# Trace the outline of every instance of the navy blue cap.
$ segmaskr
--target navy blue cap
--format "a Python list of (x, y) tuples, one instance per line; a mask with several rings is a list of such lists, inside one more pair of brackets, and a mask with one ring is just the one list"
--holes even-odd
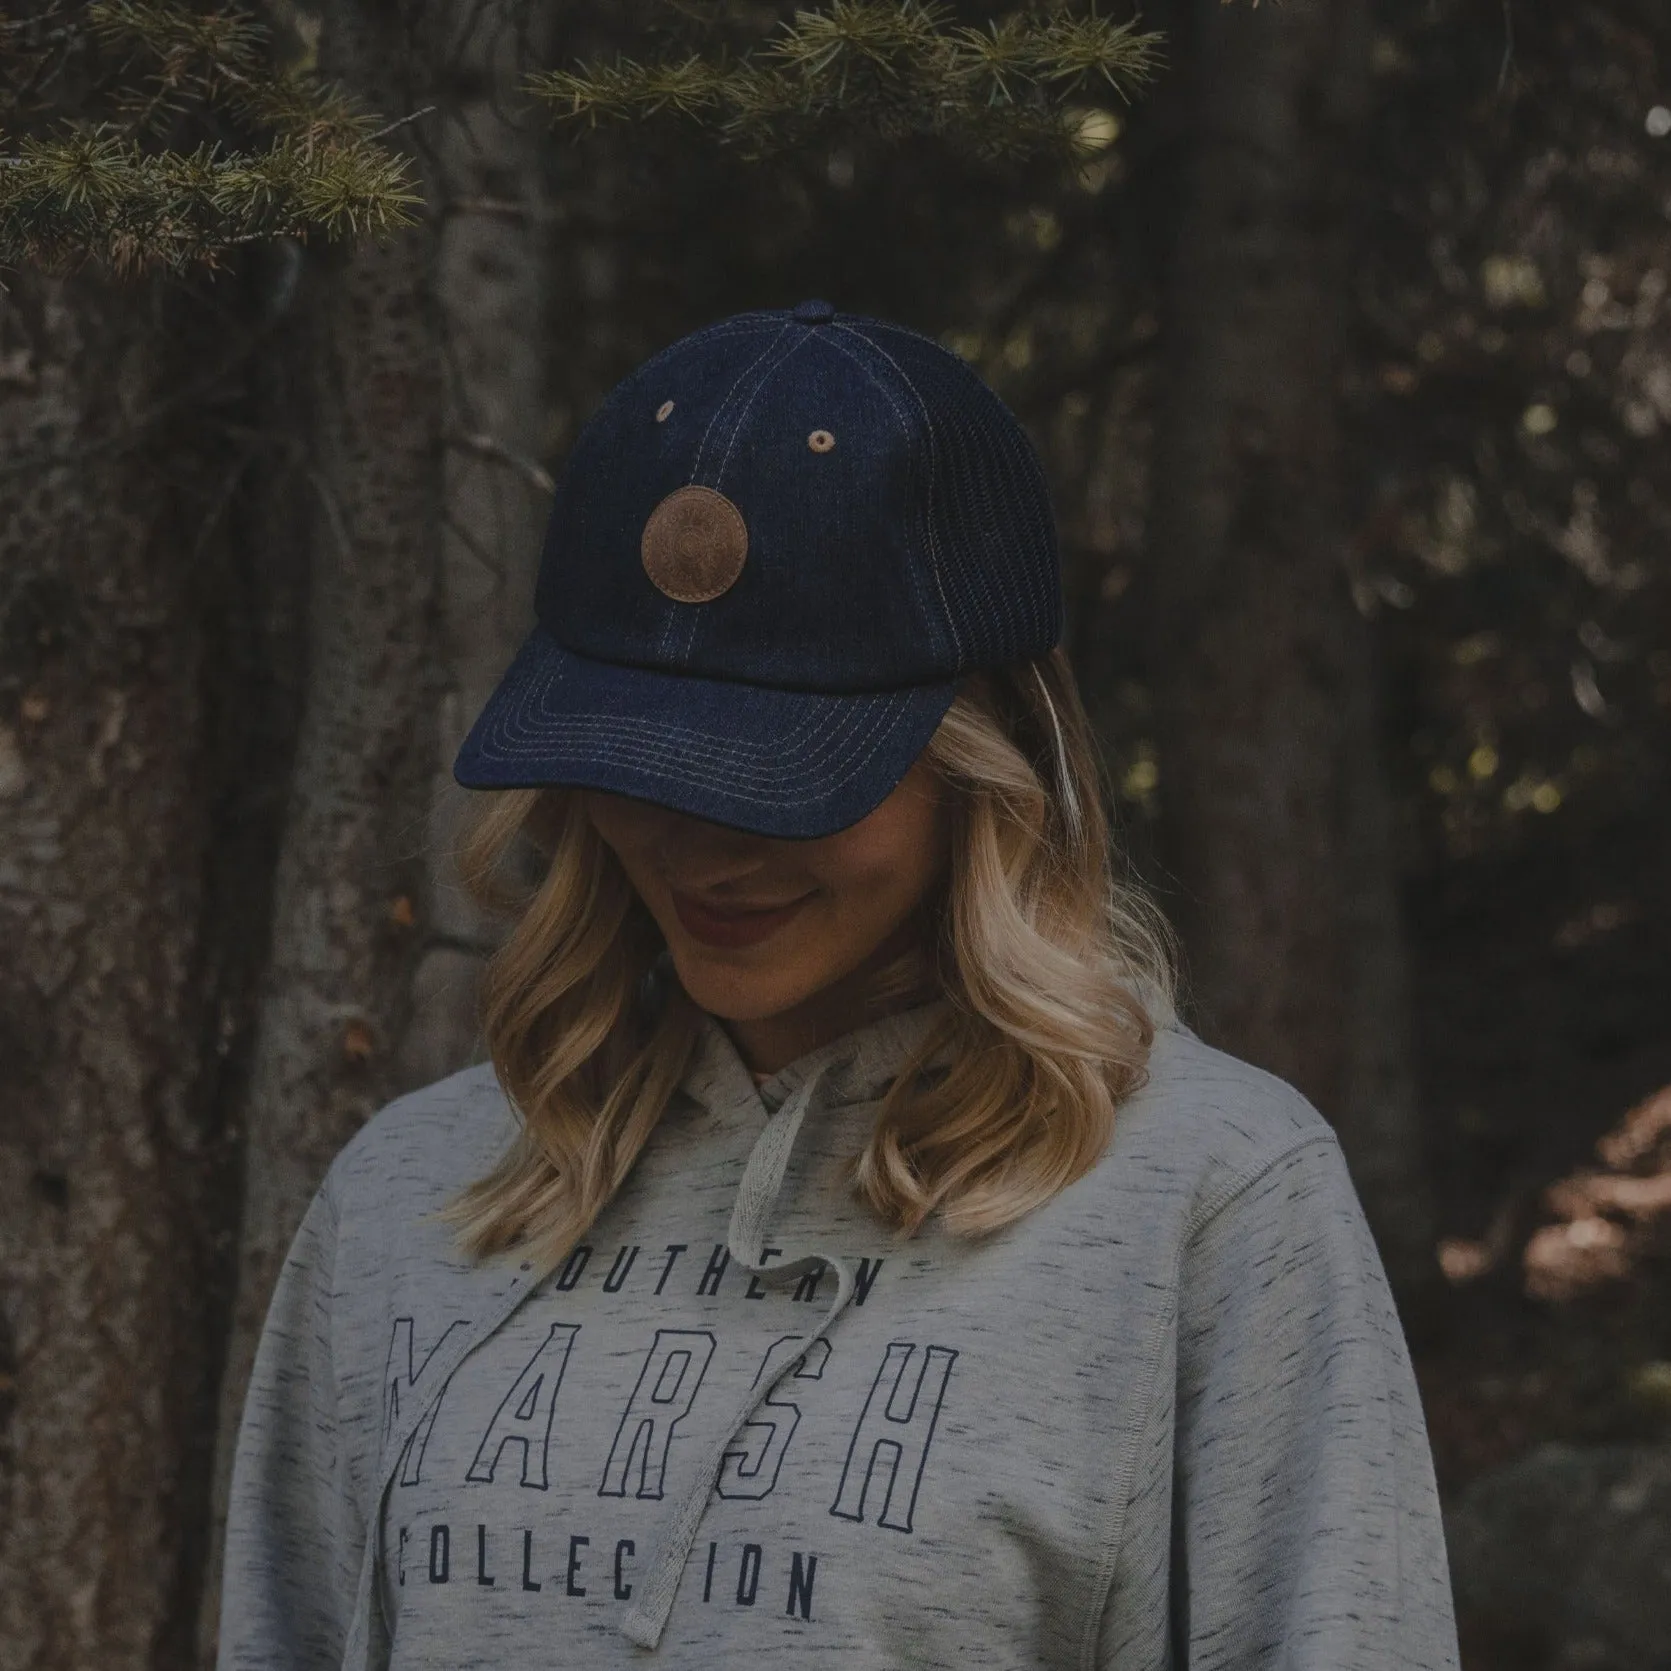
[(1062, 599), (1055, 525), (1039, 459), (1008, 406), (957, 356), (921, 333), (809, 299), (792, 309), (745, 312), (696, 331), (661, 351), (620, 382), (581, 431), (559, 482), (540, 561), (533, 630), (463, 743), (453, 770), (462, 786), (485, 789), (560, 784), (613, 791), (765, 835), (810, 839), (859, 821), (896, 786), (930, 739), (968, 671), (1044, 655), (1061, 639)]

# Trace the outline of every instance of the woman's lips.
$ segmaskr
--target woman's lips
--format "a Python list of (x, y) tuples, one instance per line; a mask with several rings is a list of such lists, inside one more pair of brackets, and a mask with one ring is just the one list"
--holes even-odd
[(674, 890), (672, 898), (676, 914), (687, 932), (699, 942), (718, 947), (734, 948), (753, 944), (765, 939), (795, 916), (811, 894), (776, 909), (729, 912), (716, 911)]

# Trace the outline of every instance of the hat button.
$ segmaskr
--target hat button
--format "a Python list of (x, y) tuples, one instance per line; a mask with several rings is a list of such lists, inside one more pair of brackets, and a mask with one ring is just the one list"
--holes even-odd
[(820, 299), (809, 299), (798, 304), (792, 311), (792, 317), (799, 322), (809, 324), (820, 324), (828, 322), (835, 317), (837, 311), (833, 304)]

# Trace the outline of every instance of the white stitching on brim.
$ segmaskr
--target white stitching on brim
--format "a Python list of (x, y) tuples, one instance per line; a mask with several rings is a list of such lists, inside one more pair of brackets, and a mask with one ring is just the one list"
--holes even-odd
[[(558, 680), (549, 677), (538, 687), (524, 690), (520, 700), (491, 717), (474, 750), (481, 761), (512, 766), (534, 760), (553, 768), (608, 762), (626, 771), (718, 793), (732, 800), (761, 806), (794, 807), (826, 802), (848, 788), (909, 715), (908, 698), (901, 693), (879, 693), (836, 715), (810, 717), (798, 730), (819, 726), (816, 747), (796, 755), (785, 754), (781, 739), (765, 743), (613, 714), (553, 715), (550, 727), (529, 727), (529, 706)], [(822, 780), (815, 793), (795, 793), (814, 774)], [(779, 769), (761, 771), (768, 759)]]
[[(627, 716), (592, 714), (564, 716), (560, 732), (521, 731), (518, 737), (505, 730), (523, 716), (509, 713), (495, 718), (479, 747), (480, 758), (512, 764), (535, 757), (550, 764), (610, 761), (670, 781), (713, 788), (730, 797), (762, 805), (794, 806), (826, 799), (852, 781), (908, 715), (897, 699), (884, 698), (874, 709), (852, 716), (859, 729), (856, 736), (844, 736), (849, 727), (831, 727), (813, 753), (785, 758), (781, 751), (770, 749), (771, 757), (795, 770), (772, 774), (778, 781), (746, 769), (760, 762), (738, 759), (739, 749), (764, 757), (770, 746), (717, 737), (683, 727), (663, 727)], [(856, 753), (828, 758), (833, 748), (842, 741), (865, 745)], [(822, 780), (816, 794), (792, 793), (815, 775)], [(575, 734), (584, 727), (594, 732), (589, 740)]]

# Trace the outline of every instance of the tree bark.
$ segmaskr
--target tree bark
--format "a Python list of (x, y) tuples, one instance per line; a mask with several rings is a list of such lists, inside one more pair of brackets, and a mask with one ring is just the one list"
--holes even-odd
[(430, 224), (381, 248), (367, 244), (315, 275), (310, 477), (315, 505), (309, 684), (275, 909), (273, 944), (249, 1112), (238, 1302), (222, 1388), (211, 1573), (202, 1602), (201, 1660), (212, 1662), (226, 1493), (244, 1391), (272, 1286), (296, 1225), (335, 1152), (388, 1097), (451, 1072), (477, 1056), (476, 979), (495, 932), (453, 883), (450, 850), (465, 797), (450, 781), (456, 747), (528, 628), (544, 513), (544, 253), (549, 235), (537, 168), (540, 128), (506, 118), (516, 73), (540, 37), (515, 28), (515, 5), (462, 3), (425, 10), (421, 34), (401, 38), (374, 25), (371, 6), (331, 13), (322, 47), (329, 70), (387, 116), (439, 106), (412, 134), (428, 186)]
[[(443, 373), (433, 294), (434, 233), (429, 225), (309, 256), (300, 305), (306, 317), (308, 403), (302, 484), (310, 505), (307, 671), (298, 744), (275, 883), (270, 958), (263, 984), (246, 1116), (236, 1294), (220, 1389), (209, 1573), (200, 1599), (199, 1654), (213, 1661), (227, 1485), (248, 1377), (274, 1282), (299, 1220), (337, 1151), (399, 1085), (398, 1048), (408, 1022), (427, 896), (423, 837), (436, 747)], [(428, 72), (422, 48), (388, 9), (368, 4), (333, 7), (324, 15), (320, 67), (381, 113), (399, 115), (417, 107), (406, 79)]]
[(254, 572), (239, 563), (238, 495), (253, 457), (207, 432), (200, 394), (237, 392), (219, 376), (246, 328), (239, 282), (125, 285), (20, 275), (0, 302), (5, 372), (0, 397), (0, 844), (0, 1067), (6, 1086), (0, 1146), (0, 1661), (7, 1671), (159, 1671), (188, 1662), (203, 1546), (214, 1388), (234, 1227), (230, 1127), (247, 1053), (249, 1000), (263, 940), (272, 833), (261, 812), (286, 755), (285, 622), (296, 578), (281, 560)]
[(499, 931), (458, 888), (451, 860), (455, 836), (473, 798), (453, 784), (451, 766), (459, 744), (533, 622), (532, 599), (544, 524), (549, 508), (546, 321), (553, 279), (552, 218), (539, 165), (546, 118), (515, 90), (518, 77), (544, 49), (545, 13), (523, 18), (517, 0), (464, 0), (456, 5), (439, 80), (440, 114), (433, 162), (440, 218), (435, 285), (446, 372), (439, 648), (447, 675), (438, 717), (428, 882), (430, 906), (399, 1065), (404, 1084), (426, 1084), (481, 1056), (476, 997), (481, 966)]
[(1416, 1118), (1405, 967), (1375, 722), (1371, 648), (1346, 575), (1338, 401), (1349, 305), (1351, 151), (1366, 100), (1367, 18), (1363, 0), (1294, 0), (1273, 10), (1190, 0), (1189, 148), (1172, 260), (1155, 477), (1156, 704), (1165, 850), (1182, 898), (1175, 907), (1189, 952), (1193, 998), (1210, 1038), (1295, 1083), (1335, 1122), (1389, 1267), (1406, 1291), (1432, 1271), (1432, 1221)]

